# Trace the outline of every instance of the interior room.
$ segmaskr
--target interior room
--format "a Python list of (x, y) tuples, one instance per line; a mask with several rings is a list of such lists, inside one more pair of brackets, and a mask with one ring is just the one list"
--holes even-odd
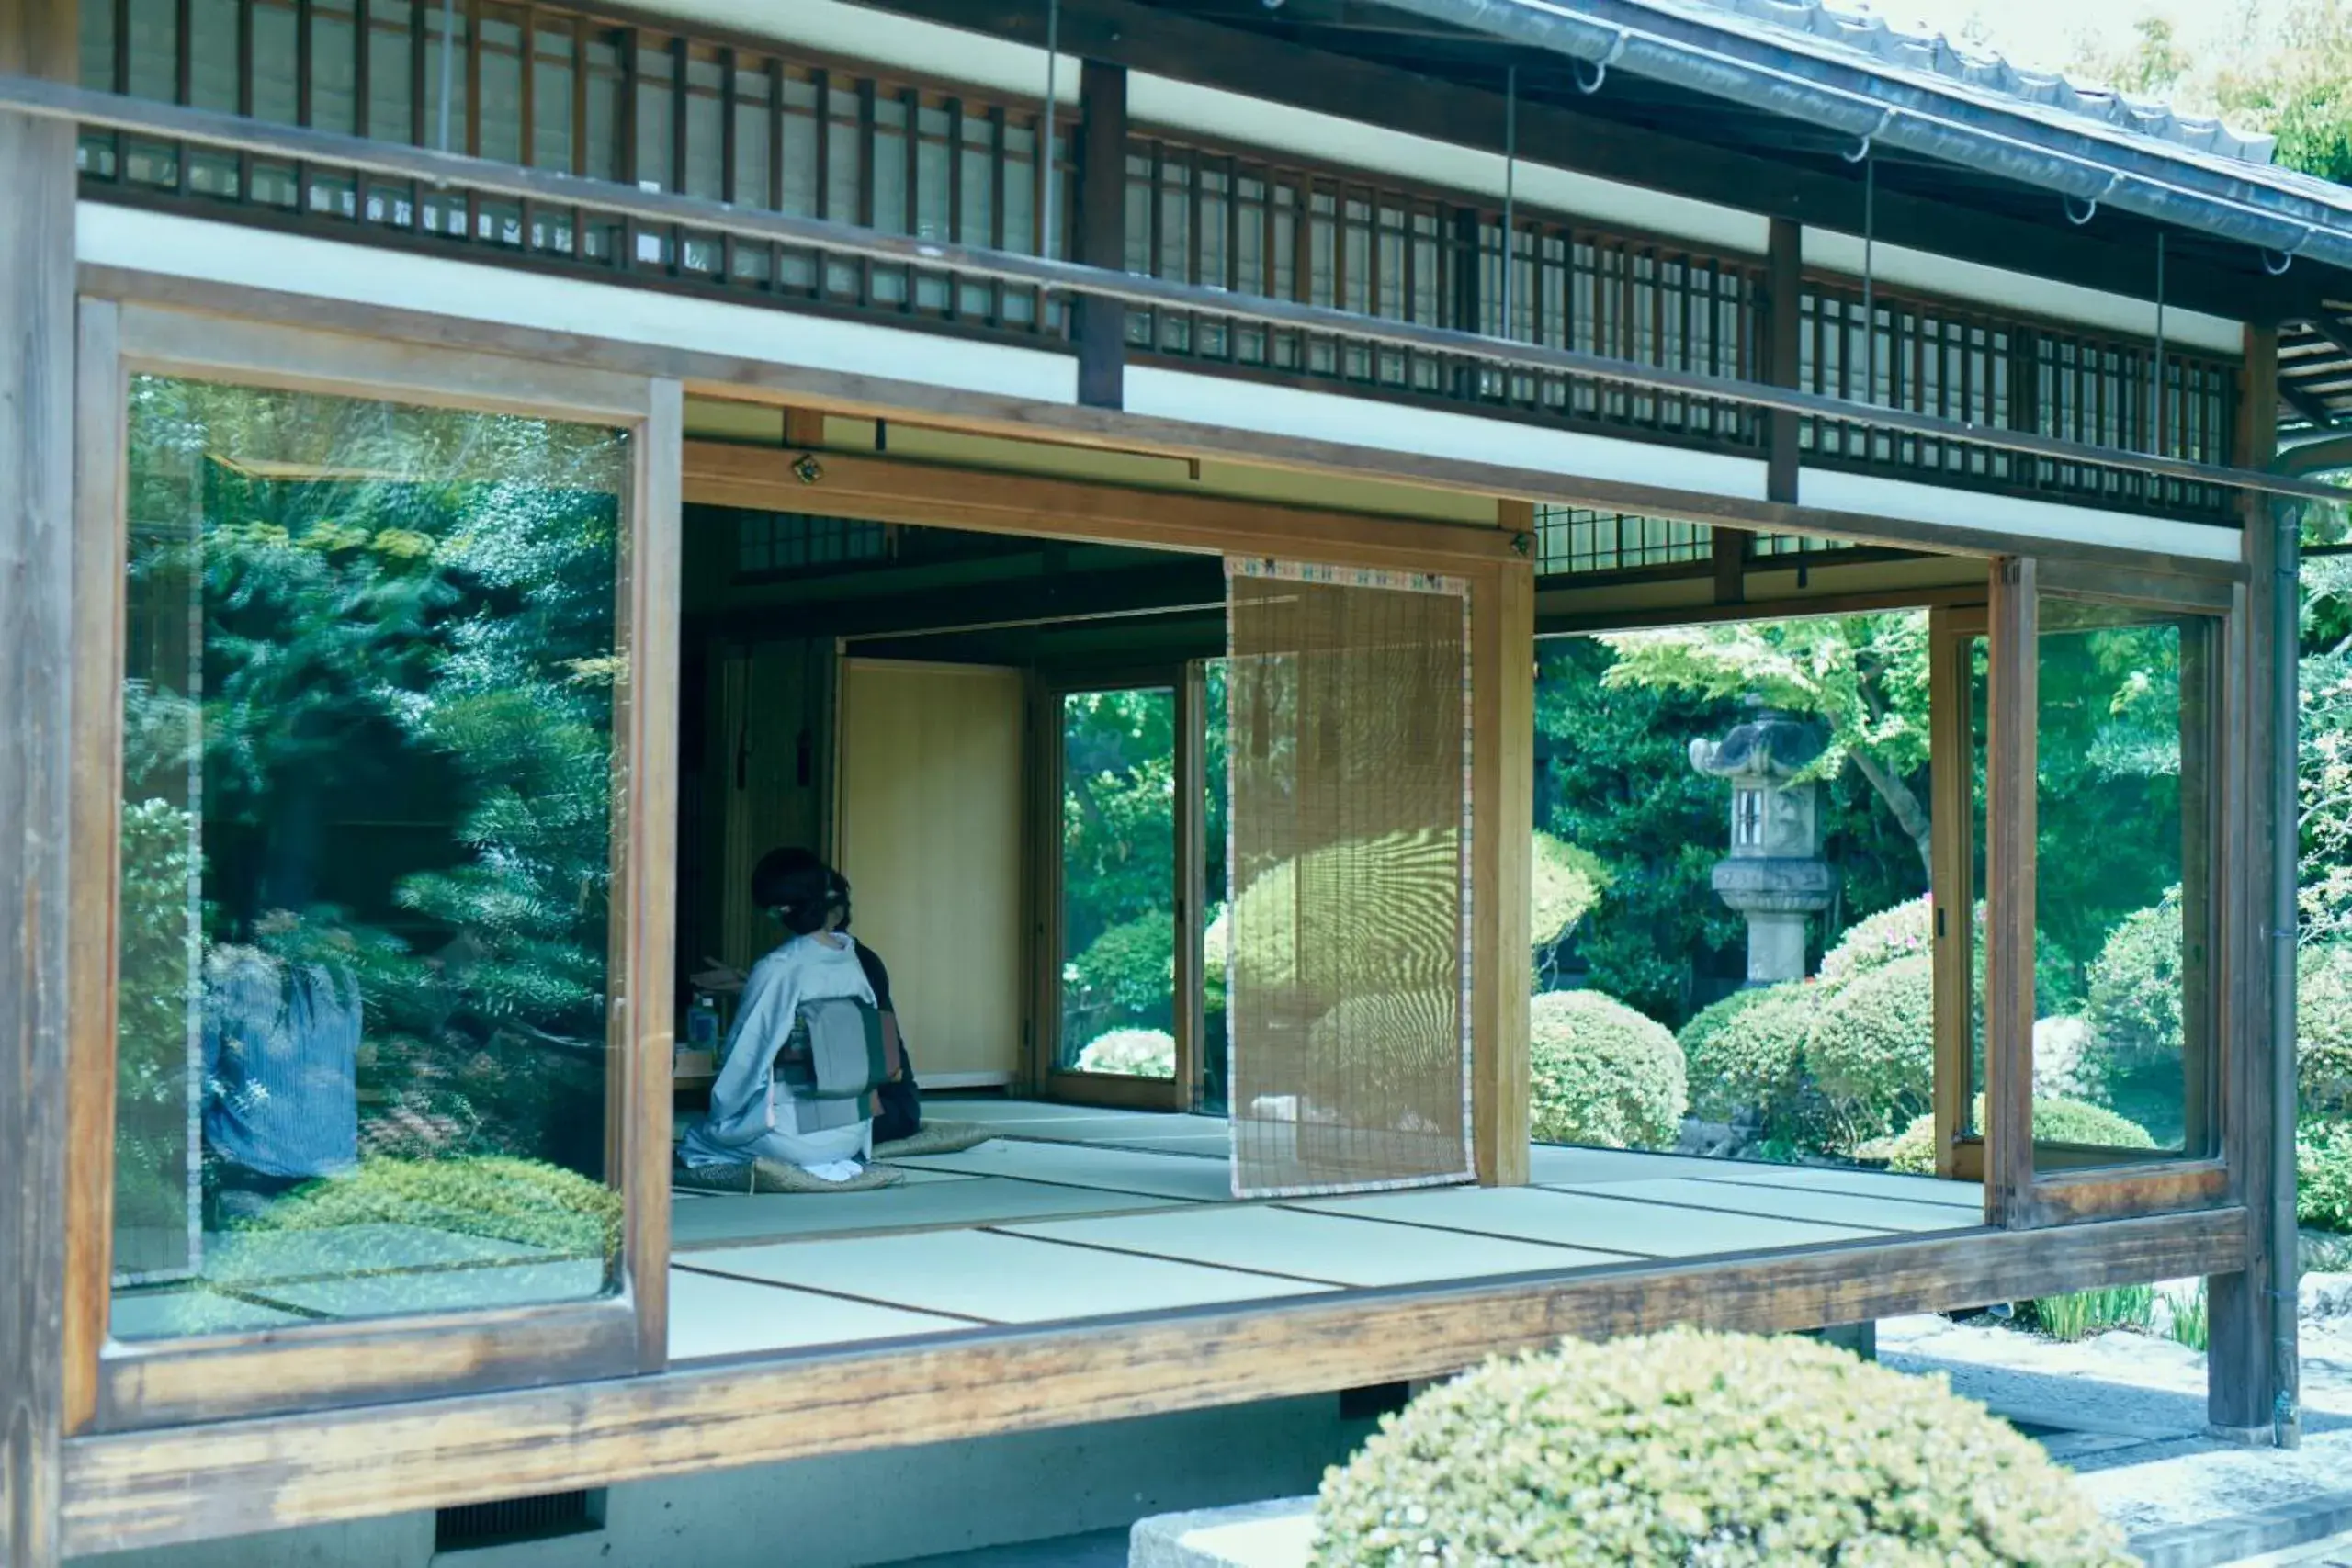
[[(689, 408), (676, 698), (673, 1007), (668, 1354), (679, 1360), (1340, 1291), (1884, 1241), (1981, 1224), (1979, 968), (1985, 572), (1981, 562), (1544, 507), (1517, 540), (1535, 564), (1531, 728), (1505, 738), (1482, 697), (1475, 571), (1295, 564), (1181, 520), (1203, 494), (1280, 525), (1384, 511), (1510, 548), (1493, 500), (707, 403)], [(157, 827), (125, 874), (154, 883), (124, 955), (150, 981), (153, 1065), (125, 1116), (141, 1155), (119, 1206), (117, 1337), (165, 1337), (451, 1305), (578, 1300), (607, 1292), (621, 1202), (594, 1129), (621, 1095), (594, 1028), (615, 799), (582, 765), (647, 697), (615, 680), (633, 645), (598, 583), (628, 584), (612, 491), (623, 456), (596, 431), (514, 421), (477, 431), (402, 411), (306, 411), (333, 439), (281, 452), (226, 392), (159, 382), (157, 406), (209, 436), (133, 448), (159, 521), (133, 520), (133, 819)], [(2049, 1027), (2075, 1076), (2037, 1095), (2038, 1156), (2052, 1165), (2177, 1156), (2210, 1134), (2199, 851), (2210, 629), (2195, 616), (2052, 613), (2043, 656), (2080, 768), (2044, 775), (2047, 820), (2101, 815), (2119, 845), (2155, 844), (2125, 901), (2052, 878)], [(887, 1128), (880, 1076), (856, 1094), (851, 1160), (696, 1162), (745, 976), (786, 933), (753, 890), (762, 859), (793, 848), (831, 866), (892, 1033), (876, 1056), (921, 1084), (921, 1126)], [(351, 1039), (357, 1179), (248, 1179), (258, 1218), (219, 1212), (212, 1124), (189, 1122), (188, 998), (213, 1010), (237, 964), (297, 991), (280, 1030)], [(416, 626), (388, 613), (364, 651), (413, 690), (352, 683), (332, 767), (300, 714), (250, 737), (178, 694), (273, 680), (282, 648), (339, 671), (305, 596), (400, 589), (431, 610)], [(1537, 830), (1526, 900), (1529, 1081), (1504, 1085), (1473, 1027), (1498, 971), (1474, 873), (1482, 823), (1510, 797)], [(2128, 1030), (2133, 947), (2191, 980), (2177, 1013)], [(1665, 905), (1713, 900), (1699, 947), (1652, 930), (1647, 970), (1628, 942)], [(1527, 1128), (1522, 1177), (1483, 1122), (1505, 1091)], [(536, 554), (480, 556), (481, 521), (520, 518)], [(188, 971), (191, 886), (205, 892), (206, 978)], [(195, 602), (212, 617), (200, 648), (173, 640)], [(1844, 1060), (1813, 1024), (1854, 1019)]]

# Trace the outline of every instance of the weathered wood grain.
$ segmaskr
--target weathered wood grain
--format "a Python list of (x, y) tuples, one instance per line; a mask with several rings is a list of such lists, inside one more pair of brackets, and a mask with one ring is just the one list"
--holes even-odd
[(71, 1439), (66, 1445), (66, 1549), (96, 1551), (831, 1453), (959, 1438), (1441, 1376), (1498, 1350), (1640, 1332), (1679, 1322), (1771, 1332), (2208, 1271), (2244, 1247), (2246, 1215), (2229, 1209), (2035, 1232), (1993, 1230), (1422, 1289), (1358, 1292), (1270, 1304), (882, 1345), (607, 1382), (344, 1413)]
[[(8, 936), (0, 944), (0, 1189), (10, 1196), (0, 1214), (0, 1562), (14, 1568), (51, 1568), (59, 1560), (60, 1443), (66, 1402), (62, 1353), (66, 1268), (64, 1204), (70, 1152), (64, 1089), (69, 1049), (74, 655), (74, 133), (71, 124), (0, 112), (0, 709), (9, 727), (0, 773), (0, 904)], [(75, 69), (75, 6), (67, 0), (0, 0), (0, 72), (71, 81)]]

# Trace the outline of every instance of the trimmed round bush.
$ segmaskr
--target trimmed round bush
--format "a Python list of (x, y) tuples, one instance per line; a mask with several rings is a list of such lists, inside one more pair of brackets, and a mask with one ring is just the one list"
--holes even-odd
[(1165, 1078), (1173, 1077), (1175, 1071), (1175, 1043), (1171, 1035), (1164, 1031), (1146, 1029), (1118, 1029), (1098, 1035), (1080, 1050), (1074, 1064), (1078, 1071), (1107, 1075)]
[(1841, 986), (1869, 971), (1905, 958), (1927, 955), (1931, 953), (1931, 911), (1929, 897), (1923, 895), (1871, 915), (1847, 928), (1835, 945), (1825, 953), (1817, 976), (1823, 984)]
[(1863, 972), (1845, 987), (1824, 992), (1820, 1012), (1804, 1049), (1804, 1063), (1849, 1145), (1890, 1133), (1929, 1106), (1933, 1083), (1934, 982), (1932, 960), (1926, 956), (1905, 957)]
[(2352, 1119), (2352, 943), (2324, 942), (2302, 948), (2298, 954), (2298, 1074), (2301, 1108), (2307, 1118)]
[[(2069, 1099), (2036, 1097), (2032, 1107), (2037, 1139), (2111, 1148), (2143, 1149), (2155, 1147), (2154, 1140), (2145, 1128), (2101, 1107)], [(1936, 1154), (1933, 1113), (1917, 1115), (1900, 1134), (1857, 1150), (1868, 1157), (1883, 1159), (1891, 1172), (1928, 1175), (1936, 1173)], [(1984, 1097), (1979, 1094), (1973, 1103), (1973, 1122), (1981, 1129), (1984, 1121)]]
[(1541, 995), (1531, 1001), (1532, 1134), (1537, 1142), (1581, 1144), (1620, 1148), (1668, 1148), (1677, 1141), (1688, 1098), (1685, 1061), (1674, 1036), (1657, 1022), (1602, 993), (1582, 990)]
[(1509, 1562), (1530, 1565), (1705, 1564), (1716, 1568), (1792, 1563), (2013, 1565), (2017, 1568), (2124, 1568), (2120, 1536), (2038, 1446), (1934, 1378), (1907, 1376), (1815, 1341), (1674, 1331), (1604, 1344), (1569, 1342), (1546, 1353), (1489, 1363), (1424, 1393), (1324, 1481), (1317, 1510), (1314, 1557), (1319, 1568), (1421, 1568), (1425, 1565)]
[(1598, 902), (1611, 877), (1603, 863), (1593, 853), (1539, 830), (1533, 836), (1531, 888), (1531, 946), (1539, 953), (1562, 941)]
[(2086, 997), (2081, 1012), (2091, 1036), (2076, 1067), (2077, 1077), (2086, 1091), (2110, 1097), (2131, 1078), (2177, 1061), (2182, 1045), (2183, 913), (2177, 886), (2154, 906), (2132, 912), (2112, 929), (2088, 970)]
[(1737, 1122), (1746, 1111), (1757, 1116), (1766, 1135), (1796, 1141), (1794, 1123), (1802, 1089), (1804, 1047), (1821, 993), (1818, 987), (1793, 982), (1737, 991), (1695, 1014), (1678, 1037), (1684, 1053), (1692, 1103), (1699, 1114), (1712, 1121)]
[(1158, 1010), (1164, 1017), (1174, 980), (1174, 920), (1170, 911), (1159, 910), (1106, 928), (1072, 963), (1066, 979), (1077, 988), (1079, 1005), (1108, 1015), (1104, 1021), (1121, 1021)]
[(311, 1182), (275, 1204), (245, 1228), (259, 1231), (295, 1231), (379, 1224), (409, 1225), (504, 1241), (571, 1255), (614, 1255), (620, 1242), (621, 1194), (574, 1171), (532, 1160), (501, 1156), (466, 1156), (434, 1160), (368, 1157), (350, 1175)]

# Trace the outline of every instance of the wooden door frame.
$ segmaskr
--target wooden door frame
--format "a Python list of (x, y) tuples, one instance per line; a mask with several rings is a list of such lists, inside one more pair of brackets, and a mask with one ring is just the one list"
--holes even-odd
[[(74, 880), (69, 892), (75, 932), (67, 1111), (85, 1153), (64, 1194), (68, 1235), (65, 1338), (68, 1430), (107, 1430), (653, 1371), (666, 1366), (680, 548), (678, 491), (684, 397), (679, 383), (450, 351), (419, 350), (273, 324), (201, 317), (154, 306), (85, 299), (77, 355)], [(627, 787), (613, 815), (605, 1161), (624, 1193), (622, 1263), (616, 1292), (589, 1301), (401, 1316), (127, 1344), (110, 1337), (117, 972), (130, 381), (140, 374), (605, 424), (629, 432), (631, 451), (616, 586), (616, 639), (639, 674), (616, 702), (614, 748)]]
[[(1056, 669), (1033, 675), (1030, 776), (1035, 795), (1031, 878), (1034, 1002), (1027, 1077), (1036, 1090), (1049, 1100), (1128, 1110), (1178, 1111), (1193, 1110), (1197, 1075), (1197, 958), (1189, 957), (1187, 933), (1197, 929), (1196, 894), (1184, 874), (1189, 857), (1196, 854), (1197, 811), (1186, 811), (1185, 781), (1197, 765), (1198, 739), (1186, 737), (1188, 665), (1182, 663)], [(1061, 809), (1066, 782), (1060, 705), (1068, 695), (1089, 692), (1166, 690), (1171, 695), (1172, 769), (1170, 894), (1173, 898), (1171, 1031), (1176, 1045), (1172, 1076), (1168, 1080), (1078, 1071), (1059, 1066), (1062, 995), (1060, 971), (1071, 955), (1065, 953)]]

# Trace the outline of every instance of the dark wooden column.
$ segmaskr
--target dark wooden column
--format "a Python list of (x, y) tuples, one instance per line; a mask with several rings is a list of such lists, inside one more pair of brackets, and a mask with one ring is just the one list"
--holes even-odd
[[(1802, 230), (1797, 221), (1777, 217), (1769, 224), (1764, 378), (1771, 386), (1794, 389), (1799, 384), (1802, 313)], [(1799, 499), (1799, 420), (1793, 412), (1773, 412), (1768, 415), (1768, 498), (1774, 502), (1794, 504)]]
[[(2244, 719), (2230, 728), (2236, 797), (2222, 826), (2232, 873), (2222, 884), (2225, 917), (2235, 933), (2227, 947), (2230, 979), (2221, 1005), (2224, 1148), (2250, 1221), (2244, 1269), (2210, 1279), (2209, 1422), (2220, 1432), (2247, 1441), (2295, 1440), (2296, 1346), (2290, 1314), (2273, 1315), (2271, 1292), (2297, 1291), (2296, 1234), (2278, 1222), (2279, 1127), (2275, 1113), (2294, 1096), (2290, 1043), (2283, 1046), (2273, 1025), (2272, 942), (2293, 942), (2293, 927), (2272, 907), (2276, 856), (2296, 854), (2293, 819), (2281, 819), (2278, 769), (2275, 766), (2274, 660), (2293, 657), (2294, 621), (2281, 622), (2274, 600), (2277, 540), (2271, 506), (2261, 495), (2240, 498), (2247, 581), (2235, 678), (2227, 695)], [(2234, 463), (2250, 468), (2268, 467), (2276, 450), (2277, 338), (2271, 330), (2248, 329)]]
[[(65, 1181), (66, 958), (74, 250), (74, 129), (68, 122), (0, 114), (0, 706), (7, 741), (0, 750), (0, 1568), (53, 1568), (59, 1561), (64, 1239), (61, 1194)], [(0, 0), (0, 72), (70, 81), (76, 66), (74, 0)]]
[[(1089, 60), (1083, 63), (1080, 79), (1081, 122), (1075, 260), (1097, 267), (1124, 270), (1125, 260), (1127, 77), (1125, 68)], [(1118, 301), (1089, 297), (1078, 300), (1075, 318), (1079, 359), (1079, 400), (1082, 405), (1122, 408), (1125, 348), (1125, 309)]]

